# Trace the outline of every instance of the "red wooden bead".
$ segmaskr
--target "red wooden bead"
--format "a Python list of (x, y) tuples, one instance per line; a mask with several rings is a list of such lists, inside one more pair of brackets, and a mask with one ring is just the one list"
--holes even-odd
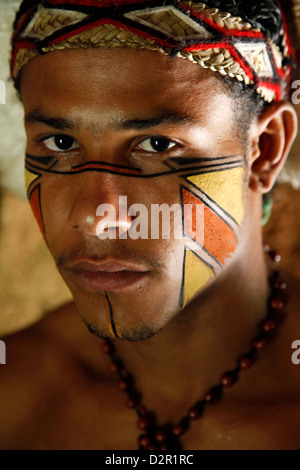
[(179, 425), (174, 425), (172, 429), (172, 433), (176, 436), (178, 436), (182, 435), (183, 431), (183, 428)]
[(146, 434), (141, 436), (140, 436), (138, 440), (139, 445), (140, 445), (145, 448), (148, 448), (151, 444), (150, 438)]
[(117, 372), (118, 368), (118, 367), (117, 363), (113, 362), (112, 361), (109, 365), (109, 369), (113, 372)]
[(166, 436), (164, 432), (162, 431), (157, 431), (155, 434), (155, 440), (160, 443), (162, 443), (166, 440)]
[(273, 310), (278, 310), (282, 309), (284, 305), (282, 300), (278, 298), (275, 298), (271, 300), (270, 303), (271, 308), (275, 309)]
[(263, 323), (262, 330), (265, 332), (269, 332), (273, 331), (276, 327), (276, 323), (272, 320), (268, 320)]
[(109, 344), (105, 342), (105, 344), (104, 342), (101, 346), (101, 351), (106, 354), (110, 352), (111, 351), (111, 347), (110, 344)]
[(118, 381), (118, 386), (121, 390), (125, 390), (127, 386), (127, 383), (123, 380), (122, 379)]
[(149, 423), (148, 422), (145, 418), (139, 418), (137, 422), (137, 427), (142, 430), (146, 429), (147, 428)]
[(249, 369), (252, 365), (253, 364), (253, 360), (248, 357), (241, 357), (239, 363), (240, 368), (244, 370), (245, 370)]

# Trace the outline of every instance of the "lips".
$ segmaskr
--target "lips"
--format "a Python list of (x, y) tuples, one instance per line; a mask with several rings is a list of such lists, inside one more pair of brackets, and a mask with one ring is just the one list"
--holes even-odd
[(72, 264), (67, 270), (75, 282), (80, 284), (83, 287), (89, 290), (96, 291), (115, 291), (123, 289), (130, 288), (144, 280), (150, 273), (149, 267), (142, 264), (117, 260), (105, 260), (101, 261), (87, 260), (81, 260)]

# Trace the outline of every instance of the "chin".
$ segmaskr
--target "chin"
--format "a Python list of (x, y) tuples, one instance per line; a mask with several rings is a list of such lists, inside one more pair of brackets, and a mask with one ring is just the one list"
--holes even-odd
[(90, 333), (100, 338), (105, 339), (113, 340), (117, 338), (124, 341), (132, 342), (145, 340), (150, 338), (154, 336), (160, 332), (164, 327), (156, 327), (153, 325), (143, 325), (133, 328), (129, 329), (121, 328), (120, 331), (121, 334), (117, 337), (113, 334), (111, 332), (109, 328), (105, 326), (98, 326), (84, 319), (83, 321), (87, 328)]

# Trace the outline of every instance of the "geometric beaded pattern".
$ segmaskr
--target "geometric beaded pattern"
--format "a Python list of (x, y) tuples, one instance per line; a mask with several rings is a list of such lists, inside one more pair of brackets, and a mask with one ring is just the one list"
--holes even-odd
[(255, 88), (265, 101), (269, 102), (282, 99), (290, 79), (291, 67), (285, 62), (293, 53), (287, 37), (287, 31), (283, 32), (281, 49), (260, 31), (241, 18), (197, 2), (178, 0), (147, 1), (143, 0), (43, 0), (19, 18), (13, 38), (13, 48), (11, 62), (11, 72), (13, 79), (17, 79), (23, 67), (38, 55), (62, 49), (99, 48), (107, 48), (122, 47), (153, 50), (172, 56), (181, 57), (220, 74), (237, 80)]

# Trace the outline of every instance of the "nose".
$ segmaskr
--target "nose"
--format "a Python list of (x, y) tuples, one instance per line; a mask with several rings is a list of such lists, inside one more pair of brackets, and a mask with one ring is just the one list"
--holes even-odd
[(130, 182), (126, 176), (101, 173), (86, 172), (79, 175), (73, 176), (77, 181), (70, 185), (72, 189), (76, 187), (76, 191), (69, 217), (69, 225), (71, 229), (79, 232), (86, 237), (98, 237), (99, 239), (116, 238), (125, 238), (132, 225), (134, 218), (128, 214), (127, 192)]

